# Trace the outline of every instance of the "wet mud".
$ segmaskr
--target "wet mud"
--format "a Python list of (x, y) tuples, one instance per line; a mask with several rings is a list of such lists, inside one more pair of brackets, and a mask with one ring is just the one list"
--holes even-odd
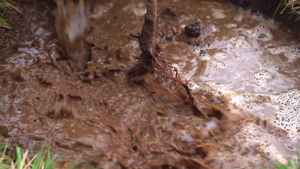
[[(16, 19), (18, 28), (9, 39), (12, 43), (1, 48), (0, 81), (0, 143), (6, 142), (26, 148), (41, 146), (48, 138), (50, 148), (53, 153), (64, 154), (64, 159), (68, 162), (74, 162), (78, 157), (83, 169), (91, 166), (107, 168), (274, 168), (274, 161), (285, 163), (298, 152), (300, 135), (300, 92), (299, 67), (300, 61), (299, 42), (294, 33), (279, 23), (271, 19), (220, 1), (199, 1), (195, 0), (175, 1), (159, 1), (156, 40), (172, 69), (172, 76), (180, 79), (189, 86), (198, 103), (197, 107), (208, 116), (207, 120), (196, 114), (184, 89), (173, 81), (159, 68), (145, 75), (137, 82), (130, 81), (127, 74), (140, 63), (140, 52), (138, 40), (128, 34), (138, 35), (141, 30), (146, 9), (145, 2), (136, 0), (109, 1), (103, 0), (99, 1), (87, 0), (84, 4), (89, 27), (85, 35), (84, 42), (90, 50), (89, 58), (84, 70), (75, 72), (70, 69), (66, 59), (62, 59), (55, 20), (55, 3), (51, 1), (33, 3), (23, 2), (23, 14)], [(3, 42), (8, 39), (1, 35)]]

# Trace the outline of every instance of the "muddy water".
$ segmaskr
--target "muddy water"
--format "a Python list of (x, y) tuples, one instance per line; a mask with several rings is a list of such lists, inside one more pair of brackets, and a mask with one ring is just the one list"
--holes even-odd
[[(139, 84), (129, 82), (127, 74), (138, 62), (140, 53), (137, 40), (128, 35), (140, 33), (143, 22), (143, 16), (146, 11), (144, 2), (136, 0), (104, 1), (86, 1), (86, 8), (90, 29), (85, 40), (91, 45), (91, 59), (86, 70), (69, 75), (57, 68), (57, 64), (63, 64), (64, 60), (60, 60), (56, 51), (57, 37), (54, 24), (54, 9), (44, 9), (50, 5), (40, 2), (36, 6), (24, 4), (24, 17), (19, 20), (20, 27), (16, 33), (11, 51), (1, 49), (0, 90), (0, 134), (1, 142), (6, 142), (26, 148), (40, 146), (45, 140), (50, 139), (49, 144), (53, 153), (65, 154), (65, 161), (73, 161), (79, 157), (84, 168), (90, 165), (106, 168), (246, 168), (273, 168), (273, 161), (280, 161), (284, 163), (295, 154), (299, 145), (300, 129), (299, 116), (300, 102), (299, 73), (299, 43), (292, 32), (272, 20), (257, 14), (245, 11), (221, 2), (188, 0), (184, 1), (159, 1), (157, 42), (161, 47), (167, 60), (177, 71), (172, 73), (189, 85), (202, 111), (211, 117), (205, 120), (195, 115), (184, 90), (173, 82), (158, 69), (154, 74), (147, 74)], [(184, 26), (200, 21), (201, 35), (197, 38), (188, 38), (184, 31)]]

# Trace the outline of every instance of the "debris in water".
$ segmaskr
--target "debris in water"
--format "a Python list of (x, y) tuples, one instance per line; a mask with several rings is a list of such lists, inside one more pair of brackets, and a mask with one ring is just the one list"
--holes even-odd
[(200, 35), (200, 24), (199, 22), (195, 22), (194, 24), (189, 25), (185, 27), (185, 30), (188, 36), (189, 35), (191, 37), (199, 37)]

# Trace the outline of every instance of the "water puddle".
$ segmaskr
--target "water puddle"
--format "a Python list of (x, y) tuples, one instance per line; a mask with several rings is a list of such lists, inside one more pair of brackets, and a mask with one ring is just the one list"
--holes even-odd
[[(159, 70), (145, 76), (142, 85), (129, 83), (127, 74), (138, 62), (140, 53), (138, 41), (128, 35), (140, 33), (146, 8), (145, 4), (137, 0), (109, 1), (96, 2), (91, 0), (84, 3), (90, 27), (84, 40), (91, 45), (91, 59), (87, 64), (87, 69), (76, 74), (66, 74), (54, 65), (53, 59), (57, 53), (52, 52), (58, 41), (53, 19), (55, 15), (53, 9), (41, 10), (33, 6), (26, 6), (25, 16), (27, 24), (20, 22), (21, 26), (14, 38), (18, 39), (12, 54), (6, 54), (0, 65), (0, 137), (3, 142), (7, 142), (26, 148), (40, 145), (47, 139), (51, 139), (49, 143), (52, 152), (66, 154), (66, 161), (74, 161), (78, 156), (82, 157), (80, 161), (85, 165), (98, 165), (104, 168), (164, 168), (168, 167), (187, 168), (197, 168), (201, 166), (209, 168), (274, 168), (274, 161), (285, 163), (299, 150), (300, 128), (300, 73), (299, 64), (300, 58), (299, 41), (289, 30), (271, 19), (216, 1), (200, 1), (192, 0), (159, 2), (157, 42), (163, 50), (163, 54), (174, 70), (173, 75), (183, 80), (192, 90), (202, 111), (208, 113), (210, 118), (205, 120), (195, 115), (184, 91)], [(201, 36), (192, 38), (186, 35), (185, 26), (196, 23), (200, 24)]]

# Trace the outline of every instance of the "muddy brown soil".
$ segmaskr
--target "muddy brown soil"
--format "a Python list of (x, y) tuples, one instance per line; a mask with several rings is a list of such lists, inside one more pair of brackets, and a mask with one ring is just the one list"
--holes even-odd
[[(273, 161), (277, 159), (275, 148), (265, 151), (262, 145), (268, 147), (269, 142), (247, 141), (250, 137), (258, 140), (256, 133), (266, 136), (288, 140), (286, 131), (263, 118), (230, 103), (233, 99), (223, 94), (227, 91), (217, 85), (222, 90), (210, 91), (201, 83), (194, 83), (202, 76), (210, 82), (214, 80), (220, 83), (227, 83), (233, 89), (243, 90), (247, 92), (263, 92), (245, 104), (250, 108), (253, 100), (256, 104), (270, 103), (271, 97), (264, 94), (276, 91), (280, 94), (292, 89), (299, 89), (299, 80), (298, 75), (299, 57), (290, 65), (294, 70), (287, 74), (292, 79), (288, 85), (272, 89), (249, 82), (244, 88), (244, 74), (237, 74), (237, 79), (231, 80), (233, 73), (224, 74), (231, 70), (239, 71), (241, 67), (232, 66), (223, 71), (224, 81), (213, 71), (219, 72), (220, 57), (212, 61), (203, 59), (207, 54), (204, 50), (211, 48), (215, 52), (227, 45), (222, 42), (222, 35), (234, 36), (230, 24), (236, 16), (236, 27), (244, 24), (238, 21), (242, 18), (248, 19), (252, 16), (236, 10), (236, 8), (220, 1), (202, 1), (192, 0), (159, 2), (156, 41), (173, 69), (173, 75), (180, 78), (192, 89), (199, 84), (203, 90), (191, 90), (197, 99), (197, 107), (210, 118), (204, 119), (196, 113), (184, 89), (173, 81), (159, 68), (143, 76), (137, 81), (131, 81), (128, 77), (128, 73), (139, 64), (141, 54), (138, 41), (128, 34), (139, 35), (146, 10), (144, 1), (132, 0), (99, 0), (86, 0), (85, 4), (89, 25), (85, 40), (91, 50), (90, 59), (85, 70), (71, 73), (65, 70), (68, 64), (65, 59), (61, 59), (57, 51), (58, 37), (55, 27), (55, 4), (51, 1), (38, 2), (22, 1), (23, 14), (14, 18), (18, 27), (9, 39), (11, 43), (0, 48), (0, 143), (8, 142), (15, 146), (20, 146), (25, 149), (41, 146), (48, 138), (51, 152), (63, 154), (65, 162), (74, 162), (77, 158), (84, 169), (90, 166), (106, 168), (243, 168), (259, 168), (263, 167), (274, 168)], [(191, 37), (186, 31), (185, 26), (197, 23), (201, 31), (197, 37)], [(255, 27), (262, 19), (251, 20), (245, 29)], [(280, 54), (279, 61), (275, 59), (274, 64), (286, 59)], [(268, 38), (268, 34), (263, 32), (259, 39)], [(3, 41), (8, 40), (6, 33), (0, 35)], [(246, 70), (252, 71), (257, 67), (244, 66)], [(228, 9), (228, 18), (224, 19), (224, 9)], [(242, 134), (253, 129), (258, 129), (247, 135)], [(278, 40), (280, 35), (275, 34), (273, 39)], [(293, 35), (287, 35), (287, 42)], [(206, 73), (211, 72), (215, 79)], [(198, 49), (201, 54), (194, 54)], [(239, 47), (243, 49), (244, 41)], [(258, 61), (253, 58), (250, 62)]]

